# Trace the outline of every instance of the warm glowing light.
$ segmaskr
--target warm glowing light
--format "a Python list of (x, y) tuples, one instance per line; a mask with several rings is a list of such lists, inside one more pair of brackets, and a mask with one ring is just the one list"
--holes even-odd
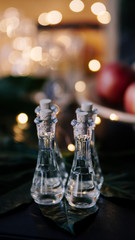
[(89, 60), (88, 66), (91, 71), (95, 72), (99, 71), (99, 70), (101, 67), (101, 65), (99, 61), (95, 59), (94, 59), (90, 61)]
[(71, 10), (71, 11), (76, 12), (81, 12), (84, 8), (84, 3), (80, 0), (74, 0), (70, 2), (69, 7)]
[(75, 145), (70, 143), (67, 148), (68, 148), (69, 151), (74, 152), (75, 150)]
[(11, 64), (15, 64), (21, 56), (20, 57), (20, 52), (16, 51), (12, 51), (8, 56), (8, 60)]
[(102, 12), (106, 11), (106, 8), (104, 4), (100, 2), (95, 2), (97, 3), (92, 4), (91, 9), (92, 13), (96, 15), (98, 15)]
[(25, 49), (27, 47), (32, 45), (32, 41), (30, 37), (18, 37), (14, 39), (13, 44), (13, 48), (17, 50), (21, 50), (21, 51)]
[(8, 18), (5, 18), (0, 21), (0, 31), (5, 32), (9, 32), (10, 29), (14, 30), (15, 29), (19, 26), (19, 18), (17, 17), (12, 17)]
[(50, 11), (47, 15), (47, 20), (49, 24), (56, 24), (60, 23), (62, 19), (62, 15), (59, 11), (53, 10), (54, 11)]
[(110, 23), (111, 19), (111, 16), (109, 12), (107, 11), (100, 13), (97, 17), (97, 19), (100, 23), (105, 24), (106, 24)]
[(75, 89), (77, 92), (81, 92), (85, 91), (86, 87), (86, 83), (83, 81), (77, 81), (75, 84)]
[(101, 122), (101, 118), (98, 116), (96, 116), (95, 123), (97, 125), (99, 125)]
[(18, 9), (17, 9), (13, 7), (9, 7), (11, 8), (7, 8), (4, 12), (4, 17), (9, 18), (7, 17), (17, 16), (18, 17), (19, 16), (19, 12)]
[(48, 13), (41, 13), (38, 18), (38, 22), (40, 25), (47, 26), (49, 23), (47, 17)]
[(54, 61), (57, 61), (61, 58), (62, 54), (61, 49), (57, 46), (52, 46), (49, 51), (50, 56), (51, 56)]
[(18, 114), (16, 119), (18, 123), (24, 124), (28, 122), (28, 117), (26, 113), (22, 113)]
[(68, 36), (64, 35), (60, 35), (57, 39), (57, 41), (61, 44), (62, 44), (67, 48), (71, 46), (71, 38)]
[(120, 118), (114, 113), (111, 113), (110, 116), (110, 120), (115, 121), (116, 121)]
[(41, 61), (42, 59), (42, 48), (39, 46), (37, 46), (33, 48), (32, 49), (30, 53), (30, 56), (33, 61)]

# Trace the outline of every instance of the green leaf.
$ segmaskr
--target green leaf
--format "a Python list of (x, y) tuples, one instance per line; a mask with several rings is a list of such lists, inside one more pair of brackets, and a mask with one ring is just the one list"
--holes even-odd
[(111, 173), (104, 177), (104, 182), (103, 186), (101, 190), (101, 192), (104, 196), (109, 197), (125, 198), (126, 199), (135, 200), (135, 177), (130, 174), (126, 173), (118, 174), (120, 175)]
[(107, 197), (114, 197), (128, 199), (135, 200), (135, 173), (134, 175), (135, 163), (134, 159), (135, 157), (135, 151), (133, 150), (122, 150), (124, 151), (116, 152), (111, 152), (107, 153), (103, 152), (99, 154), (100, 159), (104, 177), (104, 182), (101, 191), (102, 194)]
[(59, 227), (75, 235), (75, 228), (74, 230), (75, 224), (76, 224), (84, 219), (89, 216), (95, 214), (98, 210), (98, 206), (96, 205), (91, 208), (84, 209), (71, 207), (66, 200), (67, 199), (63, 199), (59, 204), (48, 206), (39, 205), (39, 207), (42, 213), (45, 217), (49, 218), (55, 222)]

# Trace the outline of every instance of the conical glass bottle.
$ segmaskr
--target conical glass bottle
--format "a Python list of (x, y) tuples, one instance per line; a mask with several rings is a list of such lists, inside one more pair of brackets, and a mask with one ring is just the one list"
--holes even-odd
[(88, 122), (88, 113), (86, 112), (78, 112), (77, 115), (77, 120), (73, 120), (71, 123), (74, 129), (75, 147), (74, 157), (72, 166), (71, 170), (66, 189), (65, 196), (69, 204), (74, 207), (79, 208), (88, 208), (93, 207), (96, 203), (99, 197), (99, 191), (94, 181), (94, 172), (91, 159), (90, 142), (91, 144), (91, 124), (89, 120)]
[[(53, 145), (55, 153), (56, 159), (57, 162), (59, 167), (63, 182), (64, 187), (65, 186), (67, 181), (68, 175), (68, 173), (67, 173), (65, 165), (64, 160), (61, 153), (57, 143), (56, 135), (54, 132), (54, 145)], [(52, 103), (51, 99), (42, 99), (41, 101), (40, 99), (40, 104), (35, 110), (36, 115), (37, 113), (36, 123), (40, 122), (40, 111), (46, 109), (52, 110), (51, 111), (51, 115), (54, 116), (55, 119), (57, 114), (58, 114), (59, 108), (57, 105), (53, 104)], [(38, 124), (37, 125), (38, 127)]]
[[(93, 166), (95, 174), (95, 180), (97, 183), (99, 189), (101, 189), (103, 182), (104, 179), (103, 178), (102, 172), (100, 164), (99, 159), (96, 148), (95, 141), (95, 126), (96, 126), (95, 122), (98, 111), (95, 107), (93, 110), (93, 103), (91, 102), (85, 102), (81, 104), (81, 106), (80, 111), (84, 111), (88, 112), (88, 116), (89, 120), (92, 120), (92, 129), (91, 146), (91, 154)], [(80, 109), (76, 110), (79, 111), (79, 110)]]
[(49, 110), (43, 110), (41, 111), (40, 112), (40, 121), (36, 122), (37, 118), (35, 121), (38, 125), (37, 130), (39, 145), (39, 149), (36, 168), (35, 171), (33, 178), (31, 189), (31, 195), (36, 203), (44, 205), (51, 205), (59, 203), (63, 197), (64, 191), (64, 187), (62, 182), (62, 178), (60, 174), (59, 168), (56, 160), (55, 153), (53, 148), (54, 140), (54, 135), (56, 119), (51, 117), (51, 111)]

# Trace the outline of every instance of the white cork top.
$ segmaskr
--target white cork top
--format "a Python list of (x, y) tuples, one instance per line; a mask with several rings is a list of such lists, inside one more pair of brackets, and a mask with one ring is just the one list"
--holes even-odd
[(93, 105), (93, 103), (91, 102), (85, 102), (81, 104), (81, 110), (83, 111), (87, 111), (85, 112), (89, 111), (88, 112), (92, 111)]
[(44, 109), (40, 111), (40, 119), (43, 120), (50, 120), (51, 118), (51, 114), (52, 114), (51, 110), (47, 109)]
[(77, 112), (76, 114), (77, 118), (77, 122), (82, 122), (83, 123), (87, 121), (88, 121), (88, 113), (86, 112)]
[(52, 101), (50, 100), (52, 99), (41, 99), (40, 102), (40, 108), (43, 109), (50, 109), (50, 105)]

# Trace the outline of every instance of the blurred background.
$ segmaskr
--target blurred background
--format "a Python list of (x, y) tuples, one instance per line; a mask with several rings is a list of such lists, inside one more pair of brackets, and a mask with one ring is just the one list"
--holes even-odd
[[(0, 9), (0, 105), (2, 118), (1, 119), (1, 139), (4, 135), (6, 145), (9, 141), (9, 137), (13, 136), (15, 141), (28, 143), (33, 146), (37, 145), (36, 133), (36, 129), (33, 121), (35, 116), (34, 109), (38, 105), (40, 100), (44, 98), (51, 98), (60, 108), (58, 127), (58, 140), (61, 148), (66, 149), (69, 144), (73, 142), (72, 128), (70, 126), (70, 122), (75, 116), (75, 108), (84, 100), (91, 100), (87, 87), (91, 81), (96, 81), (96, 75), (102, 66), (108, 63), (122, 61), (134, 68), (135, 57), (134, 44), (135, 40), (134, 23), (135, 0), (104, 0), (100, 1), (90, 0), (63, 0), (38, 0), (21, 1), (13, 0), (6, 0), (1, 2)], [(109, 128), (109, 134), (115, 134), (111, 129), (115, 129), (121, 137), (121, 130), (119, 121), (113, 121), (118, 119), (114, 116), (108, 121), (98, 114), (97, 123), (97, 138), (102, 139), (104, 135), (108, 137), (108, 131), (104, 129)], [(134, 137), (133, 124), (128, 124), (128, 132)], [(20, 113), (25, 113), (19, 119)], [(26, 134), (29, 130), (30, 134)]]

